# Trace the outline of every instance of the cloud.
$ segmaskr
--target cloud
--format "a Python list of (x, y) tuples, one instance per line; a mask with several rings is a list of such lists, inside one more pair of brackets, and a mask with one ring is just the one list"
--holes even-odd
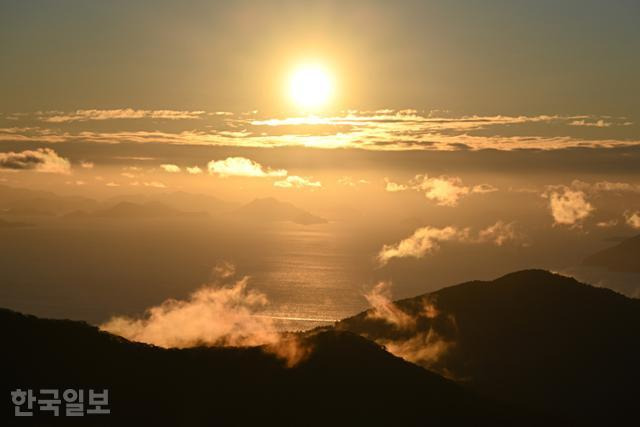
[(601, 181), (593, 183), (590, 183), (578, 180), (573, 180), (570, 187), (574, 189), (590, 193), (613, 192), (621, 193), (624, 192), (635, 192), (640, 193), (640, 185), (623, 182), (619, 182)]
[(62, 174), (71, 174), (71, 169), (70, 162), (66, 159), (61, 157), (53, 150), (49, 148), (41, 148), (34, 150), (27, 150), (20, 152), (0, 152), (0, 169), (17, 170), (33, 170), (40, 172)]
[(586, 195), (583, 191), (575, 190), (565, 186), (561, 186), (550, 189), (542, 196), (549, 199), (549, 208), (553, 217), (555, 225), (568, 225), (572, 226), (578, 224), (592, 213), (595, 209), (592, 204), (586, 200)]
[(150, 182), (144, 182), (143, 185), (148, 187), (157, 188), (166, 188), (166, 186), (164, 183), (157, 181), (152, 181)]
[(610, 122), (606, 122), (602, 119), (600, 119), (596, 121), (587, 121), (583, 119), (579, 120), (575, 120), (568, 123), (571, 126), (576, 126), (597, 127), (601, 128), (605, 127), (609, 127), (613, 125), (614, 124)]
[(322, 186), (321, 182), (312, 180), (308, 177), (302, 177), (294, 175), (290, 175), (285, 179), (274, 182), (274, 186), (282, 188), (302, 188), (306, 187), (317, 188), (323, 187)]
[(640, 229), (640, 211), (631, 212), (627, 211), (629, 212), (625, 212), (625, 217), (626, 223), (630, 226), (635, 229)]
[(409, 187), (405, 185), (396, 183), (391, 181), (386, 177), (385, 178), (385, 183), (386, 181), (385, 190), (388, 192), (401, 192), (406, 190), (410, 188)]
[(498, 220), (496, 223), (475, 233), (469, 228), (461, 228), (450, 226), (439, 228), (427, 226), (418, 229), (410, 236), (394, 244), (385, 244), (378, 254), (377, 259), (380, 266), (385, 266), (392, 258), (404, 258), (408, 257), (421, 258), (430, 253), (439, 249), (442, 242), (453, 241), (476, 244), (489, 243), (501, 246), (508, 242), (524, 241), (525, 236), (516, 230), (515, 223), (506, 223)]
[(174, 164), (161, 164), (160, 167), (165, 171), (171, 173), (177, 173), (181, 172), (181, 168), (178, 166)]
[(612, 220), (605, 221), (601, 221), (597, 223), (596, 224), (597, 227), (604, 228), (608, 228), (616, 226), (618, 224), (618, 220), (614, 219), (610, 219)]
[(200, 344), (232, 346), (252, 346), (277, 342), (278, 334), (270, 318), (254, 316), (252, 311), (267, 304), (267, 299), (263, 294), (247, 289), (248, 278), (244, 277), (231, 286), (218, 287), (212, 286), (205, 286), (192, 293), (186, 300), (168, 299), (158, 306), (148, 309), (142, 318), (114, 317), (99, 328), (131, 340), (143, 342), (165, 347), (188, 347)]
[(386, 265), (388, 261), (394, 258), (412, 257), (419, 258), (430, 252), (439, 248), (439, 243), (445, 241), (462, 238), (461, 236), (467, 234), (468, 230), (460, 230), (451, 226), (440, 228), (426, 226), (418, 229), (410, 236), (395, 244), (389, 245), (385, 244), (378, 254), (377, 258), (380, 265)]
[[(430, 368), (455, 342), (446, 340), (433, 329), (431, 321), (438, 318), (442, 318), (437, 322), (451, 330), (457, 331), (457, 325), (454, 317), (450, 315), (443, 317), (430, 296), (423, 297), (420, 306), (412, 313), (405, 312), (397, 304), (392, 301), (391, 294), (391, 282), (380, 282), (365, 297), (372, 307), (366, 314), (366, 319), (383, 321), (402, 331), (402, 335), (390, 334), (395, 338), (381, 337), (377, 338), (376, 342), (384, 346), (391, 353), (407, 360)], [(424, 329), (425, 319), (428, 319), (428, 328)]]
[(201, 174), (203, 172), (201, 168), (197, 166), (192, 166), (194, 167), (186, 167), (186, 169), (188, 173), (193, 175), (197, 174)]
[(204, 111), (188, 111), (166, 110), (139, 110), (128, 108), (120, 109), (100, 110), (96, 109), (78, 110), (70, 113), (50, 112), (42, 113), (41, 121), (51, 123), (57, 123), (80, 122), (96, 120), (99, 121), (103, 120), (126, 119), (157, 119), (174, 120), (197, 119), (202, 117), (205, 113)]
[(461, 198), (472, 193), (487, 193), (497, 191), (497, 188), (488, 184), (482, 184), (471, 187), (463, 185), (462, 180), (458, 177), (451, 177), (443, 175), (436, 177), (431, 177), (419, 174), (409, 181), (407, 185), (396, 183), (385, 178), (386, 185), (385, 190), (389, 192), (399, 192), (411, 189), (417, 191), (424, 192), (425, 197), (430, 200), (435, 201), (437, 205), (442, 206), (455, 207)]
[[(616, 148), (640, 145), (640, 140), (601, 135), (608, 127), (602, 127), (597, 134), (585, 138), (583, 128), (577, 135), (571, 135), (582, 122), (596, 125), (612, 123), (612, 127), (632, 124), (623, 118), (592, 116), (571, 116), (549, 115), (527, 116), (443, 116), (436, 112), (424, 112), (409, 110), (350, 111), (335, 117), (258, 118), (255, 112), (231, 116), (196, 111), (150, 110), (121, 109), (117, 110), (82, 110), (72, 113), (45, 112), (39, 116), (41, 120), (57, 123), (80, 122), (86, 127), (91, 126), (91, 121), (124, 118), (200, 119), (201, 128), (170, 132), (150, 129), (130, 131), (105, 132), (88, 129), (81, 130), (37, 127), (12, 127), (0, 128), (0, 141), (62, 142), (79, 141), (99, 143), (155, 143), (242, 147), (311, 147), (327, 149), (352, 148), (382, 151), (425, 150), (439, 150), (443, 151), (492, 149), (509, 151), (523, 149), (550, 150), (572, 148)], [(510, 132), (502, 132), (507, 127)]]
[(216, 174), (221, 177), (283, 177), (287, 175), (287, 171), (283, 169), (279, 169), (273, 170), (269, 168), (265, 168), (260, 164), (247, 158), (241, 157), (229, 157), (223, 160), (210, 161), (207, 167), (210, 174)]
[(363, 185), (370, 184), (370, 182), (364, 179), (357, 179), (350, 176), (341, 176), (337, 181), (339, 184), (350, 187), (355, 187), (359, 185)]
[(365, 298), (372, 308), (367, 314), (367, 318), (374, 319), (381, 319), (391, 324), (399, 329), (411, 329), (415, 327), (415, 319), (398, 308), (396, 304), (391, 299), (391, 282), (378, 282), (369, 293), (365, 294)]
[(388, 340), (380, 341), (380, 344), (384, 345), (389, 352), (413, 363), (428, 367), (439, 360), (442, 356), (454, 343), (444, 339), (430, 327), (427, 331), (418, 333), (409, 339), (403, 340)]
[(312, 346), (297, 335), (279, 332), (272, 317), (257, 314), (259, 310), (268, 304), (267, 296), (257, 291), (248, 289), (248, 276), (234, 281), (235, 265), (225, 261), (217, 264), (212, 271), (214, 283), (204, 286), (192, 293), (184, 300), (169, 299), (157, 306), (151, 307), (141, 317), (116, 316), (101, 325), (100, 329), (135, 341), (148, 343), (167, 348), (183, 348), (201, 345), (216, 346), (261, 346), (262, 350), (275, 355), (284, 361), (290, 367), (305, 359), (312, 352)]
[(514, 222), (508, 223), (501, 221), (497, 221), (496, 223), (480, 231), (477, 240), (479, 242), (491, 242), (499, 246), (503, 246), (507, 242), (518, 240), (524, 238), (516, 229)]
[(81, 168), (86, 169), (93, 169), (95, 165), (94, 164), (93, 162), (83, 161), (81, 161), (80, 164)]

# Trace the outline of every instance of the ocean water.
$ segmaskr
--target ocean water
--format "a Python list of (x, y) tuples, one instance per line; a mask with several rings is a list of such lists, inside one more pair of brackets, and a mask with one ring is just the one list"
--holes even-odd
[[(251, 287), (265, 293), (270, 303), (264, 314), (276, 319), (278, 324), (285, 329), (302, 329), (329, 324), (367, 308), (366, 300), (363, 296), (370, 284), (367, 274), (368, 257), (356, 252), (350, 240), (349, 232), (342, 227), (334, 225), (323, 225), (310, 227), (285, 226), (267, 232), (272, 243), (270, 250), (255, 258), (255, 262), (249, 266)], [(242, 269), (242, 263), (238, 267)]]
[(372, 268), (371, 249), (362, 249), (362, 232), (344, 224), (326, 224), (304, 226), (288, 223), (277, 223), (256, 225), (220, 223), (215, 221), (119, 221), (115, 220), (71, 222), (55, 218), (41, 221), (29, 228), (3, 230), (0, 239), (0, 306), (44, 317), (77, 319), (99, 324), (116, 315), (137, 316), (168, 299), (187, 299), (189, 294), (212, 281), (212, 270), (221, 260), (235, 264), (238, 278), (249, 275), (248, 288), (264, 294), (269, 302), (258, 315), (271, 316), (282, 329), (305, 329), (328, 324), (367, 308), (363, 295), (372, 285)]

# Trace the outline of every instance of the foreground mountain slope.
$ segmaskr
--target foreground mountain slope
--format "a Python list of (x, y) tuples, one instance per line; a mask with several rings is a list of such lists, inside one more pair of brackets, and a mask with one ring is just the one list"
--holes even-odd
[[(593, 287), (562, 276), (539, 270), (528, 270), (510, 274), (489, 282), (479, 281), (465, 283), (425, 295), (397, 302), (397, 307), (416, 321), (405, 328), (373, 316), (371, 311), (338, 322), (337, 329), (351, 331), (388, 344), (406, 357), (444, 373), (488, 396), (534, 408), (541, 408), (582, 422), (610, 420), (637, 413), (637, 390), (640, 378), (640, 300), (628, 298), (607, 289)], [(422, 341), (422, 352), (417, 350), (415, 339), (426, 334), (430, 337)]]
[(605, 268), (607, 270), (615, 272), (640, 273), (640, 234), (625, 240), (614, 246), (598, 252), (588, 257), (584, 260), (583, 264), (589, 266)]
[[(489, 425), (527, 424), (531, 418), (474, 395), (453, 382), (393, 356), (376, 344), (349, 332), (330, 330), (317, 331), (298, 338), (298, 345), (310, 352), (300, 362), (291, 367), (267, 348), (200, 348), (168, 350), (127, 341), (80, 322), (40, 319), (0, 309), (0, 326), (3, 342), (1, 357), (3, 394), (9, 397), (9, 391), (16, 388), (109, 388), (111, 395), (111, 416), (91, 416), (91, 425), (332, 425), (457, 425), (478, 422)], [(74, 419), (48, 417), (45, 424), (72, 425)], [(3, 400), (2, 416), (12, 419), (13, 408), (8, 398)], [(44, 426), (42, 417), (33, 417), (31, 423)]]

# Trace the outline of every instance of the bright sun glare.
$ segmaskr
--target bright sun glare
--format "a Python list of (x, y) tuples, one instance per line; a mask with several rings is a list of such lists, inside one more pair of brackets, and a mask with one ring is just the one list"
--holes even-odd
[(333, 91), (333, 82), (330, 74), (325, 67), (315, 64), (308, 64), (298, 67), (291, 76), (290, 85), (290, 95), (295, 104), (304, 108), (318, 108), (324, 106), (331, 98)]

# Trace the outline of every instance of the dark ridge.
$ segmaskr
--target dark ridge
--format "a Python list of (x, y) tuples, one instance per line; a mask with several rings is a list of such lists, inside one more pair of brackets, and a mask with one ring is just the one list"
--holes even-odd
[[(351, 331), (381, 342), (402, 342), (430, 331), (450, 345), (437, 360), (416, 361), (424, 366), (457, 379), (483, 395), (515, 404), (545, 410), (580, 423), (609, 421), (634, 414), (637, 410), (636, 391), (640, 378), (640, 300), (628, 298), (611, 290), (587, 285), (570, 278), (540, 270), (525, 270), (509, 274), (492, 281), (472, 281), (413, 298), (397, 301), (398, 307), (416, 319), (416, 327), (403, 330), (382, 320), (369, 317), (367, 311), (336, 323), (338, 329)], [(439, 310), (436, 317), (428, 318), (423, 311), (427, 300)]]
[(298, 336), (299, 344), (310, 351), (309, 356), (291, 368), (266, 347), (234, 348), (200, 347), (185, 349), (165, 349), (129, 341), (102, 331), (85, 323), (65, 320), (47, 320), (0, 309), (0, 323), (4, 344), (0, 358), (3, 368), (3, 409), (1, 413), (5, 421), (16, 422), (8, 392), (17, 388), (38, 390), (45, 388), (109, 389), (111, 416), (87, 416), (82, 419), (56, 418), (48, 415), (19, 420), (21, 425), (161, 425), (165, 426), (236, 425), (465, 425), (475, 424), (492, 425), (535, 424), (541, 418), (475, 395), (453, 382), (390, 354), (380, 346), (351, 332), (327, 329)]

